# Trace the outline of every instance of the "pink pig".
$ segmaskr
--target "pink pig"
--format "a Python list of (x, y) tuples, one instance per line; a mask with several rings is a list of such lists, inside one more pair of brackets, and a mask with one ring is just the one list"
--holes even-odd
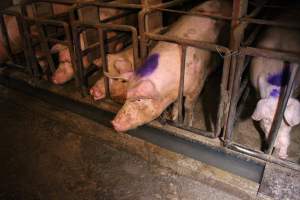
[[(109, 75), (118, 76), (121, 74), (129, 73), (133, 72), (133, 51), (132, 47), (130, 47), (118, 53), (114, 54), (108, 54), (107, 57), (107, 61)], [(127, 89), (128, 83), (117, 79), (115, 79), (109, 78), (110, 91), (111, 97), (115, 100), (119, 102), (124, 102), (126, 98)], [(100, 80), (98, 80), (90, 90), (91, 97), (92, 96), (93, 96), (94, 100), (99, 100), (105, 98), (106, 94), (105, 93), (104, 80), (103, 76)]]
[[(288, 63), (281, 60), (262, 57), (254, 57), (251, 63), (250, 72), (252, 85), (256, 88), (261, 98), (258, 102), (252, 117), (252, 119), (259, 122), (261, 127), (264, 132), (267, 140), (268, 138), (278, 104), (279, 97), (282, 91), (282, 87), (287, 85), (290, 74), (290, 67), (296, 67), (300, 65), (297, 63)], [(294, 94), (289, 99), (284, 115), (284, 119), (281, 123), (275, 143), (275, 148), (277, 150), (279, 158), (287, 158), (288, 156), (287, 152), (290, 141), (290, 132), (293, 126), (295, 126), (300, 123), (300, 103), (295, 97), (295, 93), (300, 85), (300, 72), (298, 71), (295, 81)], [(272, 49), (290, 52), (300, 52), (300, 31), (298, 30), (287, 29), (276, 27), (269, 27), (265, 32), (258, 42), (258, 48)], [(298, 23), (299, 11), (297, 10), (290, 10), (276, 20), (290, 23), (292, 22)]]
[[(52, 82), (55, 84), (63, 84), (67, 82), (73, 78), (74, 76), (74, 70), (71, 62), (71, 58), (69, 50), (66, 46), (59, 44), (55, 44), (51, 49), (52, 54), (53, 53), (59, 53), (59, 65), (57, 69), (52, 76)], [(100, 20), (104, 20), (112, 16), (119, 14), (120, 11), (115, 9), (105, 8), (100, 8)], [(120, 51), (123, 47), (123, 43), (119, 42), (113, 47), (115, 51)], [(83, 67), (85, 68), (89, 66), (90, 64), (86, 55), (83, 58)], [(81, 49), (84, 49), (85, 45), (84, 42), (83, 35), (81, 35), (80, 38)], [(111, 32), (109, 32), (107, 37), (109, 38), (114, 36), (117, 33)], [(119, 21), (114, 21), (114, 23), (121, 23), (120, 19)], [(93, 61), (94, 64), (98, 62), (99, 61)], [(96, 64), (96, 66), (100, 66), (98, 65)]]
[[(19, 30), (17, 25), (17, 21), (15, 17), (11, 16), (4, 16), (4, 21), (6, 25), (9, 39), (10, 45), (11, 43), (11, 48), (13, 52), (17, 52), (16, 51), (21, 49), (21, 44), (22, 46)], [(8, 55), (7, 51), (4, 46), (4, 39), (2, 33), (0, 35), (0, 63), (2, 63), (4, 62), (8, 59)]]
[[(178, 98), (178, 94), (180, 74), (181, 54), (181, 47), (177, 44), (159, 41), (150, 53), (144, 64), (135, 72), (128, 72), (121, 75), (123, 79), (128, 81), (128, 87), (126, 101), (122, 108), (121, 108), (112, 122), (115, 129), (120, 132), (135, 128), (151, 121), (157, 118), (171, 103), (175, 102), (173, 112), (173, 119), (176, 119), (178, 114), (176, 98)], [(185, 101), (184, 105), (185, 111), (184, 123), (188, 125), (192, 125), (194, 106), (202, 89), (207, 76), (214, 70), (215, 66), (212, 65), (212, 53), (208, 51), (192, 47), (187, 48), (185, 67), (185, 72), (184, 93)], [(204, 41), (214, 43), (218, 42), (220, 32), (226, 23), (222, 20), (218, 20), (205, 17), (187, 16), (183, 16), (175, 23), (165, 35), (170, 36), (194, 40)], [(227, 16), (231, 16), (231, 1), (219, 0), (209, 0), (193, 8), (192, 11), (196, 12), (199, 10), (207, 12), (213, 12)]]

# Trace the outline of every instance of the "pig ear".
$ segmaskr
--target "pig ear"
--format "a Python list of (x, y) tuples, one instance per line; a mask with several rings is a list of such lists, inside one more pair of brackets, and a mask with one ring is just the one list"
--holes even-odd
[(119, 73), (120, 74), (131, 72), (133, 72), (132, 64), (129, 60), (122, 58), (117, 59), (114, 63), (114, 67)]
[(134, 87), (129, 89), (127, 93), (127, 99), (133, 101), (141, 99), (155, 99), (159, 98), (159, 94), (154, 84), (149, 80), (145, 80), (141, 81), (136, 85)]
[(254, 113), (252, 115), (252, 119), (256, 121), (259, 121), (265, 118), (266, 116), (271, 114), (268, 109), (269, 105), (270, 98), (266, 98), (259, 100), (256, 106)]
[(288, 102), (288, 104), (284, 114), (284, 118), (286, 122), (287, 122), (289, 126), (294, 126), (300, 123), (300, 105), (299, 101), (293, 98), (290, 98)]
[(68, 48), (67, 47), (61, 44), (54, 44), (56, 45), (52, 46), (51, 51), (50, 49), (51, 53), (57, 53), (63, 50), (64, 49)]
[(266, 93), (268, 92), (267, 88), (269, 87), (269, 84), (266, 82), (265, 77), (261, 76), (259, 76), (258, 81), (258, 85), (260, 93), (260, 97), (261, 97), (263, 98), (268, 96), (270, 94)]

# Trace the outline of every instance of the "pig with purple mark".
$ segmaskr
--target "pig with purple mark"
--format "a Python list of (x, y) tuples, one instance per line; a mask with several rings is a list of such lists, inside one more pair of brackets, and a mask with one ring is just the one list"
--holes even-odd
[[(174, 103), (172, 114), (172, 119), (176, 120), (178, 116), (178, 95), (180, 75), (181, 57), (181, 46), (177, 44), (160, 41), (154, 46), (144, 64), (135, 72), (129, 72), (114, 76), (108, 73), (106, 75), (111, 78), (120, 79), (128, 81), (128, 85), (125, 104), (119, 111), (112, 122), (115, 130), (121, 132), (138, 127), (155, 119), (170, 105)], [(203, 87), (206, 79), (215, 69), (216, 65), (212, 52), (205, 50), (187, 46), (185, 64), (185, 77), (183, 94), (185, 99), (184, 104), (184, 125), (192, 125), (194, 106)], [(213, 43), (218, 43), (220, 34), (227, 23), (223, 20), (194, 16), (182, 16), (169, 30), (165, 35), (175, 37), (208, 42)], [(191, 10), (194, 11), (201, 10), (201, 11), (217, 13), (227, 16), (231, 16), (232, 1), (224, 0), (211, 0), (203, 2)], [(200, 27), (196, 29), (193, 27)]]
[[(291, 67), (298, 67), (299, 63), (290, 63), (275, 59), (262, 57), (254, 57), (251, 62), (250, 70), (251, 82), (260, 95), (260, 99), (257, 104), (254, 112), (252, 115), (252, 119), (259, 122), (262, 129), (265, 134), (266, 140), (268, 140), (270, 131), (278, 104), (279, 98), (283, 88), (287, 85), (290, 77), (290, 71)], [(287, 153), (290, 142), (290, 132), (292, 128), (300, 123), (300, 104), (296, 97), (296, 92), (300, 84), (300, 74), (297, 72), (293, 93), (288, 102), (284, 115), (284, 120), (282, 120), (275, 143), (275, 155), (283, 159), (288, 157)], [(257, 47), (265, 49), (272, 49), (291, 52), (300, 52), (300, 31), (298, 30), (286, 29), (278, 27), (269, 27), (264, 33), (264, 35), (259, 39)], [(300, 17), (298, 11), (291, 10), (277, 19), (279, 21), (294, 22)]]

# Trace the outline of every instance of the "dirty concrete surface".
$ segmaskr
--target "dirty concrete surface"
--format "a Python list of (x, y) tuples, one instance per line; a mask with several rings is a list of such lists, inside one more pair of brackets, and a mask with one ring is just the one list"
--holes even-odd
[[(1, 132), (0, 149), (1, 168), (0, 173), (0, 199), (73, 199), (126, 200), (179, 199), (183, 200), (202, 199), (214, 199), (233, 200), (239, 198), (229, 193), (189, 178), (174, 173), (170, 170), (145, 161), (136, 156), (114, 148), (102, 141), (65, 125), (64, 121), (47, 118), (47, 113), (34, 111), (20, 104), (20, 97), (14, 101), (10, 94), (14, 93), (9, 89), (0, 86), (0, 128)], [(36, 106), (33, 102), (23, 102)], [(9, 91), (10, 99), (6, 98)], [(57, 112), (62, 112), (58, 109)]]

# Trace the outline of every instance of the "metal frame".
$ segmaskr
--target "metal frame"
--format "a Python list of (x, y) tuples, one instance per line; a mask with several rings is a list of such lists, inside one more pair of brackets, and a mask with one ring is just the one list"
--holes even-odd
[[(79, 22), (75, 22), (72, 24), (73, 40), (76, 56), (76, 65), (78, 69), (77, 75), (79, 78), (80, 85), (83, 93), (86, 94), (88, 85), (87, 84), (88, 73), (83, 66), (82, 57), (97, 48), (100, 48), (100, 56), (102, 61), (102, 65), (103, 73), (108, 72), (107, 61), (107, 53), (105, 45), (105, 38), (104, 31), (115, 31), (130, 32), (131, 34), (132, 43), (134, 59), (134, 69), (138, 65), (139, 61), (138, 46), (138, 35), (137, 31), (134, 27), (126, 25), (104, 24), (90, 24)], [(88, 29), (92, 29), (97, 30), (99, 40), (95, 44), (91, 45), (84, 50), (80, 48), (79, 36), (82, 31)], [(106, 95), (106, 99), (110, 99), (109, 82), (107, 77), (104, 77)]]
[[(169, 5), (165, 5), (158, 7), (152, 7), (146, 10), (143, 10), (139, 15), (139, 25), (141, 37), (141, 58), (145, 59), (147, 54), (148, 44), (149, 40), (162, 41), (169, 42), (179, 44), (182, 48), (182, 55), (180, 73), (180, 84), (178, 98), (178, 111), (179, 109), (178, 121), (175, 122), (171, 121), (167, 121), (172, 125), (207, 137), (214, 138), (219, 137), (221, 130), (223, 126), (223, 118), (227, 113), (225, 107), (228, 102), (227, 87), (226, 89), (230, 67), (230, 59), (231, 51), (227, 47), (216, 44), (212, 44), (207, 42), (184, 39), (176, 37), (171, 37), (159, 34), (160, 30), (158, 31), (146, 31), (145, 20), (146, 16), (154, 12), (159, 12), (163, 11), (168, 12), (184, 14), (186, 15), (203, 16), (219, 19), (229, 20), (232, 18), (225, 16), (202, 12), (187, 12), (168, 9)], [(186, 47), (194, 47), (224, 54), (223, 72), (222, 77), (220, 88), (220, 99), (218, 107), (217, 121), (215, 125), (215, 130), (212, 132), (196, 128), (184, 125), (183, 122), (182, 110), (183, 100), (183, 90), (185, 65), (184, 65), (186, 54)]]
[[(263, 49), (250, 47), (249, 46), (254, 38), (251, 34), (247, 41), (242, 46), (242, 40), (235, 40), (234, 44), (237, 48), (238, 54), (231, 59), (236, 59), (235, 69), (232, 84), (229, 113), (227, 117), (227, 121), (225, 131), (225, 146), (230, 149), (261, 159), (265, 161), (274, 163), (300, 171), (300, 166), (296, 163), (290, 161), (277, 158), (271, 155), (273, 150), (276, 138), (277, 138), (278, 130), (283, 119), (283, 115), (294, 84), (294, 81), (298, 68), (291, 68), (291, 75), (288, 83), (280, 97), (277, 110), (274, 118), (270, 132), (270, 136), (268, 149), (264, 152), (256, 150), (234, 142), (232, 141), (233, 135), (233, 129), (237, 113), (238, 103), (245, 89), (240, 87), (242, 83), (241, 79), (245, 68), (245, 60), (246, 56), (256, 56), (279, 59), (291, 62), (296, 62), (300, 63), (300, 59), (299, 54), (288, 53), (284, 52)], [(249, 15), (244, 14), (240, 19), (234, 31), (236, 34), (235, 38), (242, 38), (245, 29), (250, 23), (260, 25), (276, 26), (299, 29), (300, 28), (299, 24), (282, 23), (273, 21), (254, 18), (259, 11), (264, 7), (266, 2), (263, 2), (260, 6)], [(252, 34), (258, 34), (255, 30)]]
[[(49, 63), (51, 71), (55, 70), (48, 45), (49, 42), (63, 44), (68, 46), (71, 56), (72, 64), (74, 67), (76, 84), (80, 87), (83, 94), (87, 93), (86, 79), (88, 74), (83, 67), (82, 57), (95, 49), (99, 48), (102, 61), (103, 72), (107, 72), (107, 64), (106, 57), (107, 53), (104, 43), (104, 31), (119, 31), (130, 32), (132, 38), (134, 53), (134, 68), (146, 58), (149, 41), (164, 41), (179, 44), (182, 48), (182, 55), (185, 55), (187, 47), (194, 47), (216, 52), (224, 53), (223, 73), (221, 82), (219, 107), (215, 131), (211, 132), (190, 127), (187, 127), (182, 124), (183, 119), (182, 112), (179, 112), (178, 121), (169, 123), (172, 125), (208, 137), (213, 138), (220, 137), (221, 129), (225, 130), (222, 138), (224, 141), (224, 146), (211, 146), (211, 148), (217, 148), (227, 153), (236, 155), (247, 160), (253, 160), (257, 162), (270, 162), (300, 171), (300, 166), (295, 163), (289, 161), (276, 158), (271, 154), (283, 114), (294, 83), (294, 77), (297, 69), (292, 69), (292, 75), (284, 92), (280, 99), (279, 105), (271, 131), (271, 143), (266, 153), (232, 142), (234, 124), (238, 113), (237, 110), (239, 100), (245, 96), (243, 94), (247, 88), (247, 82), (242, 82), (241, 77), (246, 67), (245, 62), (246, 56), (261, 56), (281, 59), (293, 62), (300, 62), (299, 55), (282, 52), (249, 47), (260, 29), (255, 29), (249, 37), (244, 39), (245, 30), (249, 24), (277, 26), (300, 29), (300, 25), (296, 24), (280, 23), (262, 19), (256, 19), (255, 16), (265, 7), (269, 7), (266, 1), (261, 2), (251, 13), (247, 15), (248, 0), (233, 0), (233, 8), (232, 17), (226, 17), (219, 15), (215, 15), (208, 13), (197, 13), (174, 10), (170, 9), (170, 7), (181, 4), (189, 0), (175, 0), (155, 5), (145, 5), (110, 2), (96, 3), (92, 2), (76, 4), (73, 4), (69, 12), (71, 26), (66, 22), (48, 19), (31, 19), (23, 16), (17, 12), (7, 11), (1, 11), (0, 22), (4, 39), (4, 43), (9, 52), (9, 58), (13, 58), (7, 34), (7, 30), (4, 28), (3, 15), (12, 15), (17, 17), (20, 30), (24, 30), (24, 38), (23, 45), (25, 50), (27, 61), (26, 66), (34, 77), (38, 77), (36, 62), (33, 49), (33, 41), (30, 35), (29, 26), (34, 25), (38, 27), (42, 49)], [(229, 47), (222, 46), (205, 42), (190, 40), (162, 35), (161, 34), (166, 28), (149, 31), (146, 18), (149, 15), (154, 12), (169, 12), (188, 15), (204, 16), (218, 19), (231, 20), (231, 34)], [(97, 24), (91, 24), (78, 21), (75, 16), (75, 12), (79, 9), (91, 6), (106, 8), (110, 8), (136, 10), (140, 11), (138, 18), (138, 30), (132, 26), (124, 25), (108, 24), (107, 22), (126, 16), (123, 14), (101, 21)], [(93, 29), (97, 31), (98, 35), (98, 42), (86, 48), (85, 50), (81, 50), (79, 40), (79, 34), (88, 29)], [(53, 26), (62, 27), (66, 36), (66, 40), (62, 41), (46, 36), (43, 27), (48, 25)], [(179, 99), (179, 111), (182, 110), (185, 61), (185, 56), (181, 57)], [(70, 4), (71, 0), (42, 0), (42, 2), (55, 3)], [(105, 80), (106, 100), (110, 100), (109, 83), (107, 76)]]

